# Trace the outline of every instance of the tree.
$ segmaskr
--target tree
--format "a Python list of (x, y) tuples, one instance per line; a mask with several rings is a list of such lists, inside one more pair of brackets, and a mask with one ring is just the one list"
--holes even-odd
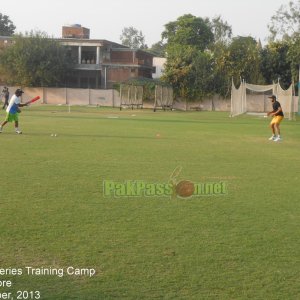
[(280, 79), (281, 84), (286, 88), (290, 86), (291, 82), (291, 65), (288, 60), (289, 44), (287, 41), (280, 41), (282, 42), (276, 41), (278, 42), (271, 42), (262, 50), (261, 55), (261, 71), (266, 83), (271, 83)]
[(213, 18), (210, 24), (211, 29), (214, 36), (214, 42), (217, 43), (226, 43), (230, 41), (231, 40), (232, 32), (232, 28), (227, 22), (222, 20), (221, 17), (222, 16), (218, 16), (214, 18)]
[(162, 42), (164, 41), (160, 41), (156, 43), (151, 46), (152, 47), (148, 49), (148, 53), (149, 52), (154, 55), (158, 57), (165, 57), (166, 55), (166, 44)]
[(211, 90), (212, 70), (212, 65), (211, 54), (208, 50), (210, 45), (213, 41), (213, 34), (210, 27), (210, 23), (208, 19), (203, 19), (189, 14), (179, 17), (176, 21), (165, 24), (165, 30), (162, 34), (162, 39), (166, 41), (166, 45), (167, 61), (165, 67), (164, 75), (162, 79), (169, 83), (173, 86), (176, 95), (189, 100), (200, 99), (209, 94)]
[(209, 94), (210, 95), (212, 78), (209, 74), (212, 74), (211, 69), (211, 63), (210, 54), (200, 51), (193, 46), (177, 45), (174, 44), (168, 47), (168, 57), (164, 72), (162, 79), (163, 80), (171, 84), (174, 88), (175, 94), (184, 99), (192, 100), (196, 99), (200, 99)]
[(122, 31), (122, 33), (120, 37), (122, 44), (133, 49), (146, 49), (148, 48), (146, 44), (145, 43), (145, 38), (142, 32), (133, 27), (125, 27)]
[(11, 21), (7, 15), (4, 15), (0, 13), (0, 36), (9, 36), (13, 35), (16, 28), (12, 21)]
[(14, 36), (14, 43), (10, 46), (5, 48), (0, 54), (0, 69), (1, 77), (5, 79), (8, 84), (13, 84), (27, 86), (54, 86), (61, 85), (72, 66), (68, 57), (66, 48), (53, 39), (49, 38), (45, 33), (36, 32), (32, 32), (24, 36), (20, 35)]
[(275, 15), (271, 17), (271, 22), (268, 26), (270, 33), (269, 40), (274, 41), (277, 39), (288, 39), (296, 37), (299, 37), (300, 33), (300, 0), (296, 1), (291, 1), (286, 5), (282, 5), (277, 11)]
[(213, 85), (213, 91), (218, 94), (224, 97), (228, 96), (230, 92), (231, 84), (231, 76), (229, 60), (229, 46), (225, 43), (221, 42), (217, 42), (213, 47), (212, 54), (213, 66), (213, 78), (214, 76)]
[(289, 64), (290, 71), (292, 76), (292, 81), (297, 82), (298, 82), (299, 78), (300, 58), (300, 37), (296, 39), (289, 43), (289, 48), (287, 54), (287, 60)]
[(178, 45), (193, 46), (202, 51), (209, 48), (209, 45), (214, 41), (214, 36), (210, 26), (210, 22), (209, 19), (203, 19), (199, 17), (196, 17), (190, 14), (187, 14), (180, 17), (174, 22), (170, 22), (165, 25), (165, 30), (162, 34), (163, 40), (166, 40), (168, 45), (176, 44)]
[(214, 36), (214, 42), (211, 47), (211, 49), (213, 60), (213, 76), (214, 78), (212, 87), (214, 92), (225, 97), (229, 95), (231, 86), (231, 82), (230, 71), (228, 63), (229, 54), (229, 50), (228, 48), (231, 42), (232, 30), (231, 26), (225, 21), (223, 21), (219, 15), (211, 20), (210, 25), (212, 31)]
[(242, 78), (249, 82), (262, 83), (262, 76), (260, 70), (260, 56), (259, 45), (254, 38), (250, 37), (251, 36), (245, 37), (239, 36), (234, 38), (228, 48), (227, 69), (228, 75), (233, 78), (236, 83), (240, 81), (240, 78)]

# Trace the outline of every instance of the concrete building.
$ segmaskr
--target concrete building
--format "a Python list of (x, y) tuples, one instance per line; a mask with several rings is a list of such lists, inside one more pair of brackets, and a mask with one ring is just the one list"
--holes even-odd
[(153, 60), (154, 73), (153, 74), (153, 79), (159, 79), (163, 74), (165, 66), (166, 60), (166, 58), (156, 57), (154, 57)]
[(153, 55), (140, 50), (131, 49), (123, 45), (106, 40), (90, 39), (90, 33), (89, 29), (82, 27), (78, 24), (68, 26), (63, 26), (62, 31), (62, 39), (57, 40), (63, 45), (66, 46), (70, 56), (74, 63), (74, 71), (66, 83), (69, 87), (92, 88), (110, 88), (116, 83), (125, 81), (131, 78), (136, 78), (141, 77), (152, 78), (153, 68)]

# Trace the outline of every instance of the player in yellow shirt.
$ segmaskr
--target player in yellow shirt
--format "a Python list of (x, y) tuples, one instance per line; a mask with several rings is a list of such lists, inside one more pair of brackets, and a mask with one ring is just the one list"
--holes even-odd
[(270, 98), (272, 103), (273, 109), (273, 111), (267, 113), (269, 114), (266, 115), (271, 116), (269, 115), (273, 116), (272, 120), (270, 124), (270, 128), (271, 128), (273, 135), (268, 139), (277, 142), (282, 140), (281, 136), (280, 135), (280, 127), (279, 127), (281, 122), (284, 118), (284, 116), (281, 105), (276, 99), (276, 96), (274, 95), (271, 96), (267, 98)]

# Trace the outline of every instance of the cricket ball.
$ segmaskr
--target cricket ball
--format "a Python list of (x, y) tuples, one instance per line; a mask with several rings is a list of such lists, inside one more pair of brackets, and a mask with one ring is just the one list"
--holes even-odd
[(195, 189), (194, 184), (190, 181), (185, 180), (180, 182), (176, 185), (176, 194), (181, 197), (186, 198), (187, 198), (193, 195)]

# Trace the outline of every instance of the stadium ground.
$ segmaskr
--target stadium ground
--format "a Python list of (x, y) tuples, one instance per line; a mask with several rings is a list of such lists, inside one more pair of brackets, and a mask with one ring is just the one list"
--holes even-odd
[[(1, 151), (0, 164), (0, 268), (48, 267), (65, 269), (69, 266), (96, 269), (96, 276), (32, 276), (28, 275), (2, 276), (0, 280), (11, 280), (14, 286), (0, 291), (37, 290), (41, 292), (41, 299), (293, 299), (299, 298), (300, 262), (299, 258), (300, 172), (300, 122), (282, 122), (283, 143), (269, 142), (268, 119), (250, 116), (229, 119), (227, 112), (160, 112), (95, 108), (69, 108), (40, 105), (24, 109), (19, 118), (24, 135), (16, 135), (9, 124), (0, 136)], [(167, 197), (103, 197), (103, 180), (122, 182), (127, 180), (162, 183), (168, 182), (171, 174), (177, 167), (183, 168), (177, 179), (195, 182), (226, 182), (228, 194), (216, 196), (200, 196), (186, 199)]]

